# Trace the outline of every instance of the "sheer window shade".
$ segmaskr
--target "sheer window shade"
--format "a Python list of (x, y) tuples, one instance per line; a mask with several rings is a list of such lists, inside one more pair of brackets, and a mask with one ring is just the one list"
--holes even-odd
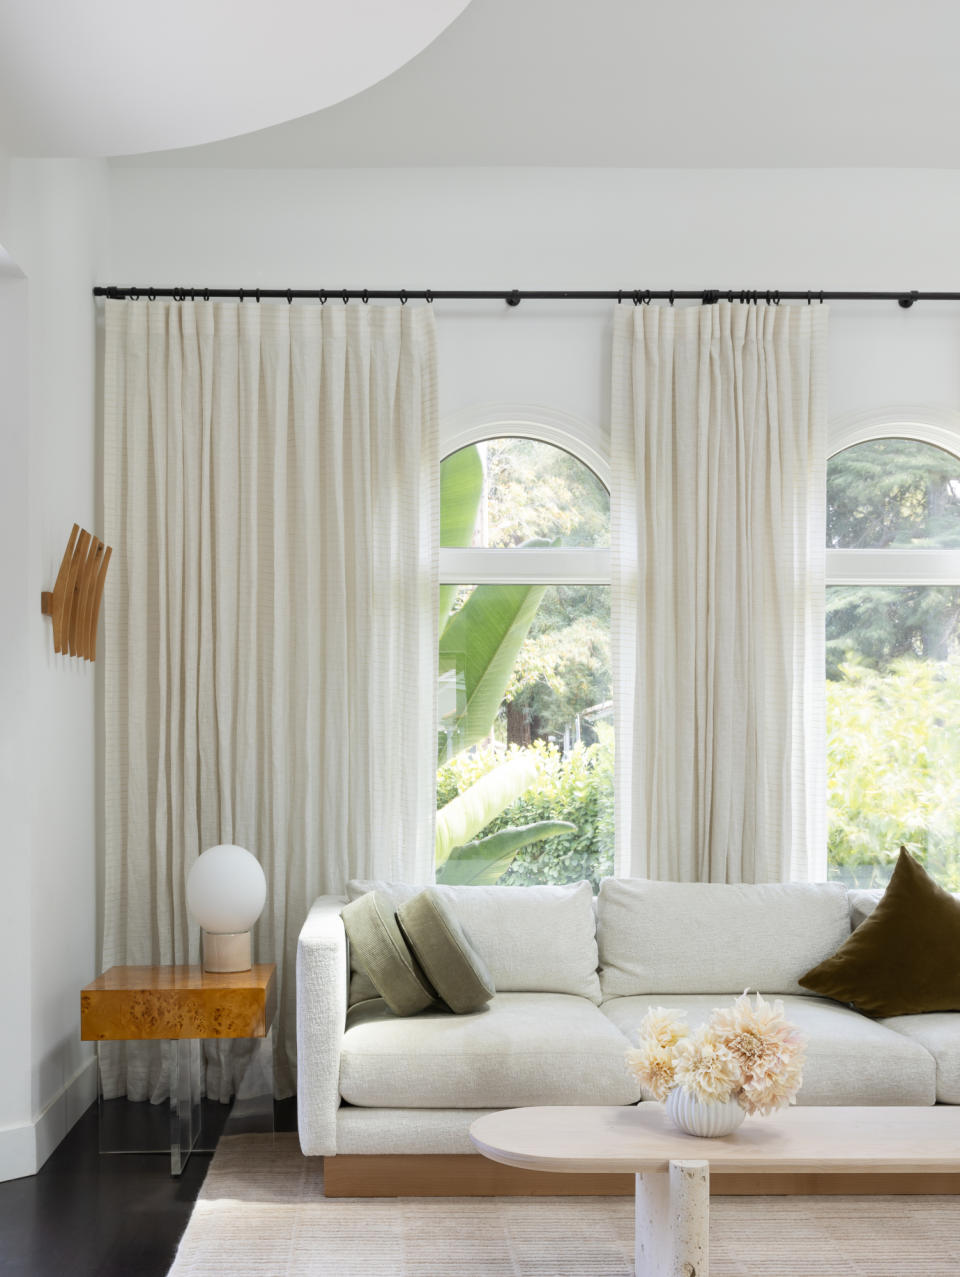
[(825, 474), (825, 307), (720, 304), (710, 306), (617, 308), (615, 315), (612, 421), (612, 549), (614, 681), (617, 690), (616, 785), (619, 872), (678, 881), (752, 882), (825, 876), (823, 597)]
[[(198, 961), (198, 929), (187, 916), (184, 887), (187, 869), (206, 846), (233, 841), (253, 850), (268, 875), (268, 903), (256, 931), (256, 959), (280, 965), (278, 1090), (295, 1089), (294, 965), (297, 934), (313, 899), (357, 876), (423, 881), (432, 875), (433, 852), (438, 451), (434, 319), (429, 307), (351, 307), (107, 301), (106, 310), (104, 523), (116, 555), (105, 603), (106, 836), (103, 964)], [(115, 1093), (156, 1096), (164, 1088), (158, 1062), (130, 1048), (107, 1080)], [(226, 1054), (208, 1060), (207, 1094), (230, 1093)]]

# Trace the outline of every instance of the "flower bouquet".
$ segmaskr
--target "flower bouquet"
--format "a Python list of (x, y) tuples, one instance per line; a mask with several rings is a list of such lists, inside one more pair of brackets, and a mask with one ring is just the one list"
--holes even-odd
[(754, 1005), (747, 991), (728, 1008), (716, 1008), (706, 1025), (692, 1033), (683, 1013), (659, 1007), (650, 1009), (639, 1026), (639, 1047), (627, 1053), (627, 1066), (648, 1093), (665, 1104), (666, 1112), (680, 1129), (699, 1136), (730, 1134), (749, 1113), (767, 1115), (794, 1102), (801, 1084), (805, 1040), (796, 1027), (785, 1020), (782, 1001), (767, 1002), (758, 994)]

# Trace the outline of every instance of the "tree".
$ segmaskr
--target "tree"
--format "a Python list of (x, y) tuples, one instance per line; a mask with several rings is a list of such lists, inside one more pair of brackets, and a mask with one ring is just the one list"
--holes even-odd
[[(907, 439), (880, 439), (853, 446), (831, 459), (828, 468), (827, 497), (827, 546), (835, 548), (960, 547), (960, 462), (950, 454), (930, 445)], [(960, 590), (940, 587), (837, 586), (828, 590), (826, 625), (828, 678), (839, 679), (841, 665), (850, 658), (881, 671), (903, 656), (944, 661), (950, 655), (960, 619)]]
[(829, 850), (830, 875), (857, 886), (871, 886), (887, 881), (900, 845), (904, 844), (944, 886), (960, 890), (960, 663), (896, 660), (883, 674), (863, 665), (844, 665), (839, 680), (827, 683)]

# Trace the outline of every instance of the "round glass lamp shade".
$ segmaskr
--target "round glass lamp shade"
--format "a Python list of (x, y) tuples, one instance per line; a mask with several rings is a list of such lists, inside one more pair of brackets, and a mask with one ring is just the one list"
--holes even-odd
[(200, 855), (189, 872), (186, 888), (189, 912), (207, 933), (228, 934), (249, 931), (259, 918), (266, 899), (266, 880), (261, 865), (250, 852), (238, 846), (225, 844), (209, 848)]

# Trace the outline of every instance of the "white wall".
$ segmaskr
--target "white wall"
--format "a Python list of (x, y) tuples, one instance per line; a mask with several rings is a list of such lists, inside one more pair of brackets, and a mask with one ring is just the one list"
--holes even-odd
[(22, 985), (7, 980), (0, 1012), (6, 1026), (8, 1009), (19, 1027), (9, 1040), (16, 1082), (0, 1111), (0, 1179), (34, 1172), (96, 1093), (92, 1049), (79, 1041), (79, 988), (96, 973), (96, 770), (94, 670), (88, 663), (53, 654), (50, 621), (40, 614), (40, 591), (52, 587), (73, 521), (95, 531), (94, 308), (90, 300), (99, 217), (99, 167), (80, 161), (16, 161), (10, 165), (5, 233), (8, 246), (25, 278), (4, 288), (6, 326), (0, 328), (10, 380), (3, 379), (4, 439), (12, 441), (11, 462), (0, 469), (0, 503), (10, 559), (4, 566), (16, 594), (0, 634), (19, 672), (10, 691), (14, 716), (2, 715), (0, 746), (8, 785), (16, 788), (13, 823), (4, 807), (1, 848), (4, 907), (15, 913), (12, 935), (16, 946), (8, 970), (21, 973)]
[(12, 976), (4, 982), (1, 1013), (4, 1025), (4, 1049), (0, 1053), (0, 1179), (32, 1158), (32, 1133), (23, 1125), (31, 1110), (30, 1044), (31, 1024), (30, 924), (31, 874), (31, 772), (29, 752), (23, 746), (32, 733), (29, 697), (30, 661), (28, 610), (30, 571), (24, 536), (30, 524), (27, 482), (29, 451), (27, 376), (27, 282), (6, 253), (0, 249), (0, 454), (0, 543), (9, 548), (0, 558), (0, 704), (0, 811), (3, 815), (0, 842), (0, 967)]
[[(758, 287), (852, 289), (955, 289), (956, 228), (960, 214), (960, 171), (747, 171), (487, 169), (261, 171), (127, 168), (117, 163), (109, 171), (110, 232), (100, 264), (101, 282), (148, 284), (472, 288)], [(436, 303), (440, 338), (442, 412), (493, 401), (538, 403), (602, 423), (607, 417), (608, 305), (525, 303), (514, 310), (498, 303)], [(837, 304), (832, 308), (830, 408), (833, 414), (900, 401), (960, 405), (960, 305)]]

